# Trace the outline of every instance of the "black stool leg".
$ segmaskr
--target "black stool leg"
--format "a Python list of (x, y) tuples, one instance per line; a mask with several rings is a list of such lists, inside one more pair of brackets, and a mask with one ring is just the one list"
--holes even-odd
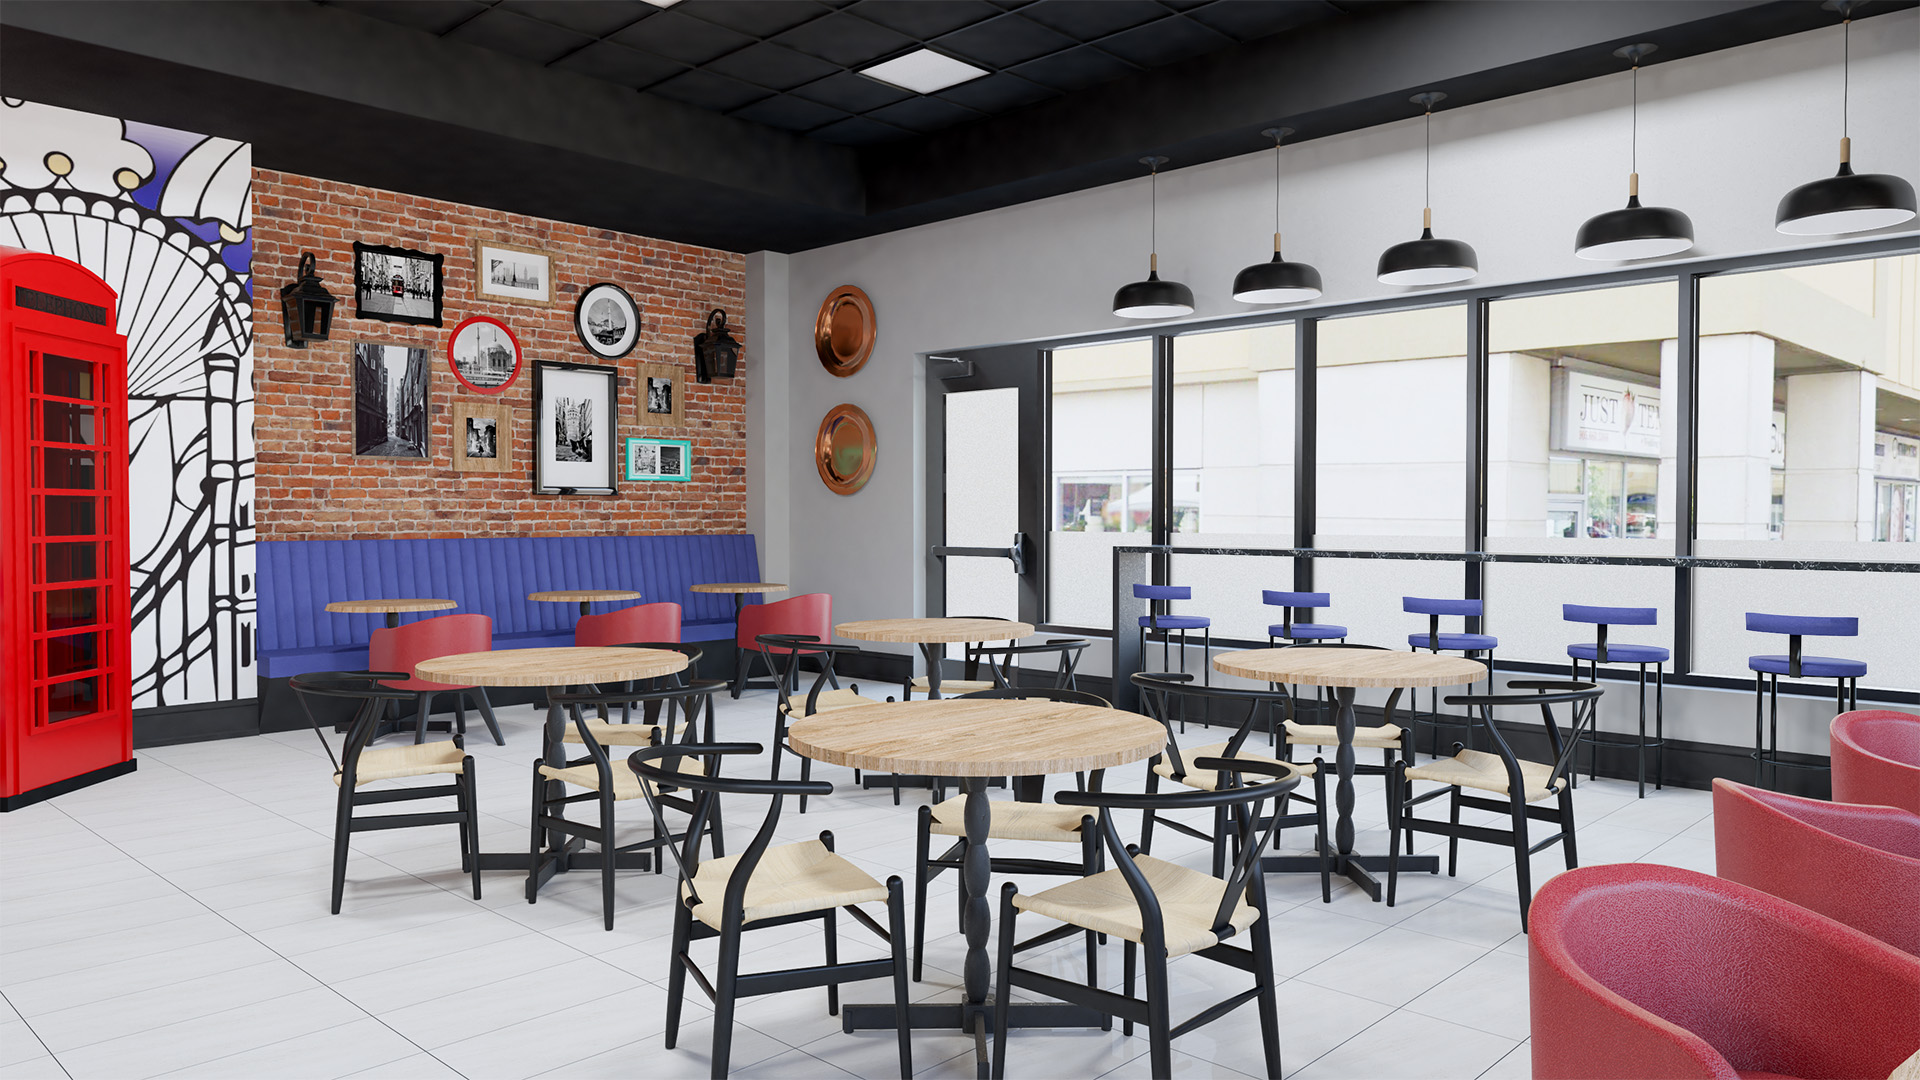
[(1778, 746), (1777, 729), (1778, 707), (1778, 674), (1772, 674), (1769, 680), (1769, 729), (1768, 733), (1770, 776), (1769, 790), (1777, 790), (1778, 774)]
[(1645, 788), (1646, 714), (1646, 666), (1643, 662), (1639, 667), (1639, 691), (1638, 740), (1636, 744), (1636, 770), (1639, 798), (1645, 798)]
[(1754, 781), (1755, 786), (1763, 786), (1764, 754), (1764, 731), (1762, 713), (1764, 699), (1765, 673), (1756, 670), (1755, 724), (1755, 745), (1754, 758), (1756, 763)]
[(1664, 667), (1656, 664), (1655, 677), (1656, 709), (1655, 713), (1656, 735), (1656, 765), (1655, 774), (1657, 791), (1663, 789), (1665, 744), (1664, 743)]

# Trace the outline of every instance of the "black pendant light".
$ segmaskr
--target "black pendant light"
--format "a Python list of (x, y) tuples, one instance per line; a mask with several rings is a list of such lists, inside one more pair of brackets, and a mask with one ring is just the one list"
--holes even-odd
[(1170, 161), (1162, 155), (1139, 158), (1140, 163), (1149, 166), (1151, 191), (1150, 271), (1147, 279), (1125, 285), (1115, 293), (1112, 310), (1115, 315), (1128, 318), (1165, 318), (1191, 314), (1194, 309), (1194, 298), (1191, 290), (1182, 283), (1160, 280), (1157, 271), (1157, 167)]
[(1409, 99), (1425, 109), (1426, 139), (1426, 203), (1423, 213), (1423, 233), (1420, 239), (1397, 244), (1384, 251), (1378, 262), (1377, 277), (1380, 282), (1391, 285), (1420, 286), (1452, 283), (1467, 280), (1477, 274), (1477, 256), (1471, 246), (1462, 241), (1434, 238), (1431, 226), (1430, 168), (1431, 154), (1431, 107), (1446, 97), (1442, 92), (1422, 92)]
[(1791, 190), (1779, 203), (1776, 215), (1776, 230), (1788, 235), (1833, 235), (1859, 232), (1904, 223), (1917, 215), (1915, 189), (1903, 178), (1889, 174), (1856, 174), (1851, 167), (1848, 122), (1850, 62), (1850, 12), (1857, 0), (1829, 0), (1824, 6), (1841, 14), (1843, 29), (1843, 99), (1839, 170), (1835, 176), (1804, 184)]
[(1249, 304), (1276, 304), (1295, 303), (1318, 298), (1322, 293), (1321, 275), (1312, 265), (1284, 260), (1281, 250), (1280, 215), (1280, 142), (1294, 130), (1282, 127), (1263, 130), (1261, 134), (1274, 140), (1275, 196), (1275, 230), (1273, 236), (1273, 255), (1270, 261), (1249, 266), (1238, 273), (1233, 284), (1232, 299)]
[(1693, 226), (1687, 215), (1675, 208), (1642, 206), (1638, 196), (1637, 147), (1637, 76), (1641, 60), (1658, 49), (1654, 44), (1640, 43), (1615, 50), (1614, 55), (1631, 62), (1633, 86), (1631, 160), (1628, 201), (1624, 208), (1603, 213), (1588, 219), (1579, 229), (1576, 239), (1576, 256), (1592, 260), (1629, 260), (1651, 258), (1681, 253), (1694, 245)]

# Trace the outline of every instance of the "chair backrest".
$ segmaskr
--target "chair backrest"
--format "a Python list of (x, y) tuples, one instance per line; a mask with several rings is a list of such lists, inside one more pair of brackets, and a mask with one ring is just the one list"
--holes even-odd
[[(1144, 714), (1162, 723), (1168, 733), (1164, 753), (1176, 780), (1201, 766), (1186, 759), (1179, 746), (1177, 729), (1187, 700), (1223, 702), (1230, 706), (1245, 706), (1245, 714), (1234, 734), (1227, 741), (1222, 752), (1229, 756), (1238, 754), (1254, 727), (1254, 720), (1262, 708), (1270, 710), (1280, 706), (1284, 699), (1278, 691), (1207, 685), (1195, 682), (1191, 674), (1180, 672), (1136, 672), (1130, 678), (1139, 691)], [(1273, 715), (1269, 712), (1268, 720), (1271, 727)]]
[[(364, 672), (337, 671), (306, 673), (289, 678), (289, 685), (346, 790), (353, 790), (358, 757), (372, 738), (380, 717), (390, 703), (409, 700), (410, 691), (394, 689), (395, 682), (405, 677), (399, 672), (373, 670)], [(310, 700), (318, 698), (340, 699), (356, 702), (354, 716), (343, 739), (340, 753), (336, 755), (313, 711)], [(464, 746), (461, 738), (455, 734), (454, 744)]]
[(1920, 955), (1920, 815), (1892, 807), (1839, 804), (1771, 792), (1716, 778), (1713, 782), (1714, 833), (1717, 875), (1814, 910), (1915, 955)]
[[(814, 715), (820, 695), (837, 676), (835, 666), (839, 657), (864, 655), (866, 651), (856, 646), (824, 642), (810, 635), (762, 634), (754, 641), (776, 678), (777, 711), (783, 714), (805, 716)], [(792, 696), (798, 686), (799, 663), (803, 656), (816, 658), (819, 669), (804, 698), (796, 704)], [(848, 687), (858, 693), (858, 684), (850, 682)]]
[[(726, 682), (717, 680), (692, 680), (683, 684), (666, 684), (659, 679), (653, 688), (629, 691), (615, 689), (549, 694), (549, 704), (558, 708), (574, 726), (577, 736), (596, 768), (603, 791), (612, 791), (614, 763), (587, 723), (590, 715), (606, 720), (616, 708), (628, 719), (632, 710), (651, 702), (664, 702), (666, 707), (655, 728), (654, 738), (673, 729), (676, 711), (687, 720), (681, 743), (669, 744), (671, 750), (695, 742), (696, 722), (704, 709), (711, 727), (712, 695), (728, 686)], [(687, 750), (675, 749), (675, 756), (694, 756)], [(685, 786), (676, 781), (668, 786)]]
[(1282, 606), (1288, 608), (1318, 609), (1330, 606), (1330, 594), (1323, 592), (1303, 592), (1272, 590), (1263, 590), (1263, 604), (1271, 606)]
[(600, 647), (645, 642), (681, 642), (682, 607), (677, 603), (661, 602), (633, 606), (602, 614), (591, 614), (580, 617), (575, 626), (574, 644), (578, 647)]
[(452, 614), (372, 631), (369, 642), (369, 666), (372, 670), (406, 672), (408, 677), (392, 685), (412, 689), (424, 689), (448, 685), (415, 678), (412, 674), (415, 665), (424, 660), (461, 653), (490, 651), (492, 647), (492, 621), (488, 616), (477, 614)]
[(1478, 617), (1483, 614), (1484, 601), (1476, 599), (1441, 598), (1428, 598), (1405, 596), (1403, 600), (1403, 612), (1425, 614), (1432, 616), (1451, 616)]
[[(1165, 950), (1164, 923), (1159, 900), (1117, 829), (1114, 810), (1152, 810), (1157, 813), (1176, 810), (1227, 807), (1238, 843), (1209, 929), (1222, 941), (1236, 933), (1230, 919), (1243, 897), (1264, 911), (1266, 906), (1260, 862), (1283, 816), (1275, 813), (1263, 821), (1254, 808), (1260, 801), (1289, 793), (1299, 785), (1301, 778), (1283, 763), (1206, 757), (1195, 760), (1194, 767), (1220, 771), (1223, 783), (1214, 791), (1179, 789), (1150, 793), (1102, 792), (1097, 772), (1090, 790), (1057, 792), (1056, 804), (1099, 808), (1098, 830), (1113, 862), (1130, 889), (1142, 918), (1144, 948)], [(1243, 784), (1242, 777), (1255, 778)]]
[(1837, 715), (1829, 726), (1833, 797), (1836, 802), (1894, 806), (1920, 814), (1920, 716), (1893, 710), (1856, 710)]
[[(1329, 649), (1387, 651), (1381, 646), (1360, 643), (1323, 640), (1311, 640), (1285, 643), (1275, 646), (1282, 649)], [(1406, 688), (1397, 687), (1390, 690), (1388, 697), (1382, 708), (1383, 717), (1382, 725), (1392, 724), (1398, 703)], [(1291, 701), (1288, 710), (1291, 717)]]
[(1920, 960), (1825, 917), (1743, 885), (1680, 868), (1631, 863), (1583, 867), (1560, 875), (1542, 886), (1531, 907), (1529, 945), (1533, 1076), (1543, 1079), (1598, 1076), (1735, 1077), (1735, 1070), (1805, 1077), (1886, 1077), (1913, 1049), (1914, 1017), (1920, 1016)]
[(737, 626), (736, 643), (740, 648), (752, 649), (757, 647), (756, 638), (761, 635), (772, 634), (812, 636), (824, 642), (832, 637), (832, 596), (826, 593), (810, 593), (770, 603), (744, 606), (740, 611)]
[(1836, 617), (1800, 616), (1747, 612), (1745, 616), (1746, 629), (1753, 632), (1781, 634), (1793, 636), (1824, 636), (1847, 637), (1858, 636), (1858, 617)]
[[(1555, 761), (1545, 782), (1548, 787), (1565, 777), (1572, 764), (1582, 731), (1596, 719), (1598, 700), (1604, 692), (1596, 683), (1562, 680), (1509, 680), (1507, 689), (1534, 692), (1511, 694), (1466, 694), (1445, 696), (1445, 704), (1469, 706), (1469, 719), (1483, 730), (1506, 766), (1510, 793), (1521, 793), (1526, 787), (1518, 758), (1493, 720), (1493, 710), (1506, 707), (1535, 707), (1539, 709)], [(1572, 704), (1569, 730), (1564, 736), (1555, 720), (1552, 707), (1558, 704)]]
[(1105, 708), (1113, 708), (1111, 702), (1092, 693), (1061, 687), (1001, 687), (969, 693), (960, 697), (967, 699), (1015, 700), (1043, 700)]
[(1187, 586), (1136, 584), (1132, 586), (1132, 595), (1137, 599), (1160, 600), (1186, 600), (1191, 598), (1191, 587)]
[(1014, 687), (1014, 658), (1019, 656), (1053, 654), (1059, 658), (1054, 671), (1054, 688), (1077, 689), (1076, 669), (1082, 654), (1090, 643), (1086, 639), (1070, 638), (1053, 638), (1043, 643), (1025, 644), (984, 644), (970, 649), (970, 659), (985, 664), (997, 687), (1004, 689)]
[(1563, 621), (1605, 625), (1657, 625), (1657, 608), (1594, 606), (1571, 604), (1563, 604)]

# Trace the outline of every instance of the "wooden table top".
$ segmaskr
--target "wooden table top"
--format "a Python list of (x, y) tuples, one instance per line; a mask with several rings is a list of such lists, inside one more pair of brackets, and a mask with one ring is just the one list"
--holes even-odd
[(690, 591), (702, 593), (736, 593), (781, 592), (788, 591), (789, 586), (785, 584), (766, 582), (724, 582), (722, 583), (703, 583), (690, 586)]
[(586, 602), (636, 600), (641, 598), (641, 594), (635, 591), (621, 590), (562, 590), (532, 592), (527, 595), (527, 600), (545, 602)]
[(399, 598), (395, 599), (367, 599), (329, 602), (324, 609), (330, 613), (361, 614), (392, 613), (454, 609), (457, 605), (453, 600), (430, 598)]
[(908, 618), (855, 621), (835, 625), (835, 633), (840, 637), (856, 640), (910, 643), (956, 643), (1013, 640), (1033, 635), (1034, 626), (1022, 622), (987, 618)]
[(688, 666), (688, 656), (677, 651), (615, 647), (552, 647), (486, 651), (447, 655), (418, 662), (414, 675), (425, 680), (454, 684), (514, 687), (552, 687), (654, 678), (682, 671)]
[(1165, 726), (1139, 714), (1099, 707), (1042, 700), (950, 699), (876, 704), (818, 714), (793, 721), (788, 739), (795, 752), (825, 762), (880, 772), (955, 777), (1055, 774), (1114, 767), (1142, 760), (1162, 751), (1166, 741)]
[(1224, 673), (1267, 682), (1342, 687), (1413, 688), (1463, 685), (1485, 678), (1488, 670), (1483, 663), (1456, 656), (1408, 651), (1306, 647), (1257, 649), (1219, 654), (1214, 659), (1214, 668)]

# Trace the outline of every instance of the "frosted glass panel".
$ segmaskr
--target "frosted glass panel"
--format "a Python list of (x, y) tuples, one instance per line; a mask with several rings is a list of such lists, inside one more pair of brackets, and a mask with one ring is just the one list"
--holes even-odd
[[(1018, 529), (1018, 428), (1019, 390), (1012, 388), (946, 393), (945, 543), (950, 546), (1008, 547)], [(1018, 580), (1008, 559), (949, 556), (946, 562), (946, 612), (951, 615), (1018, 617)]]
[[(1291, 590), (1294, 578), (1293, 559), (1285, 557), (1182, 555), (1173, 555), (1171, 583), (1192, 587), (1193, 601), (1174, 601), (1170, 606), (1170, 613), (1204, 615), (1213, 619), (1212, 635), (1216, 643), (1223, 638), (1238, 638), (1265, 642), (1268, 626), (1281, 620), (1281, 609), (1264, 605), (1262, 590)], [(1208, 543), (1224, 546), (1276, 546), (1269, 542), (1253, 543), (1256, 538), (1231, 536), (1175, 537), (1175, 546)]]
[(1610, 626), (1609, 644), (1641, 644), (1673, 648), (1673, 570), (1669, 567), (1511, 563), (1495, 563), (1485, 566), (1486, 619), (1483, 631), (1500, 639), (1499, 658), (1557, 664), (1568, 664), (1567, 645), (1595, 641), (1595, 628), (1592, 624), (1566, 622), (1562, 613), (1562, 604), (1656, 608), (1659, 622), (1653, 626)]
[[(1315, 621), (1347, 626), (1351, 642), (1395, 648), (1407, 648), (1407, 634), (1427, 630), (1427, 617), (1402, 612), (1402, 600), (1404, 596), (1463, 597), (1464, 566), (1461, 562), (1387, 559), (1319, 559), (1315, 560), (1314, 591), (1330, 593), (1330, 608), (1315, 612)], [(1442, 620), (1447, 629), (1459, 630), (1458, 620)]]
[[(1702, 674), (1751, 678), (1746, 659), (1752, 655), (1780, 655), (1788, 652), (1785, 636), (1746, 632), (1744, 614), (1752, 610), (1778, 614), (1858, 617), (1860, 634), (1857, 638), (1806, 638), (1803, 644), (1805, 654), (1857, 659), (1868, 663), (1868, 674), (1860, 680), (1860, 686), (1915, 690), (1920, 684), (1920, 573), (1717, 569), (1695, 571), (1695, 670)], [(1776, 553), (1793, 545), (1776, 543), (1767, 546)]]

